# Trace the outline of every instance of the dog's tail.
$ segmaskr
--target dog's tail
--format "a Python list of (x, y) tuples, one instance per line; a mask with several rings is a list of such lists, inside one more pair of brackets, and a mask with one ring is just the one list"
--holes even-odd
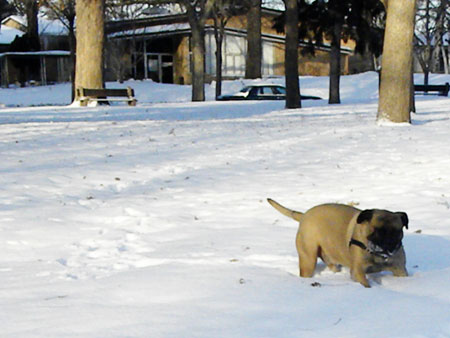
[(275, 201), (269, 198), (267, 200), (270, 205), (271, 205), (277, 210), (284, 215), (293, 219), (299, 222), (302, 220), (304, 213), (292, 210), (285, 207), (281, 205)]

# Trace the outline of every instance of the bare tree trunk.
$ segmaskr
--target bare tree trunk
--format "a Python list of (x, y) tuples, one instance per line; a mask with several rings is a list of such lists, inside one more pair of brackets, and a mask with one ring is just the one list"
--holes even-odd
[(222, 66), (223, 62), (222, 57), (222, 51), (224, 34), (225, 22), (224, 18), (220, 17), (221, 18), (215, 18), (214, 23), (215, 21), (214, 32), (216, 44), (216, 81), (215, 96), (216, 100), (221, 95), (222, 91)]
[(446, 56), (447, 64), (447, 71), (449, 70), (450, 66), (450, 44), (449, 44), (446, 49), (446, 50), (443, 51), (443, 53), (446, 53), (447, 57)]
[(301, 108), (299, 81), (298, 64), (298, 47), (299, 43), (298, 26), (298, 5), (297, 0), (285, 0), (286, 14), (285, 30), (286, 34), (285, 68), (286, 88), (286, 108), (290, 109), (293, 108)]
[(447, 15), (448, 0), (441, 0), (437, 10), (435, 22), (435, 39), (432, 51), (432, 55), (431, 72), (441, 72), (440, 62), (440, 58), (441, 48), (444, 44), (446, 32), (445, 23), (445, 19)]
[(249, 11), (247, 14), (247, 48), (246, 69), (245, 78), (254, 79), (262, 77), (262, 50), (261, 27), (261, 0), (251, 0), (251, 6)]
[(220, 45), (217, 45), (216, 56), (216, 81), (215, 96), (216, 100), (222, 93), (222, 66), (223, 62), (221, 54), (222, 54), (222, 41), (220, 41)]
[(415, 99), (415, 95), (414, 80), (414, 65), (415, 64), (411, 63), (411, 70), (410, 74), (411, 78), (410, 85), (410, 112), (416, 113)]
[(75, 99), (75, 93), (76, 89), (75, 84), (75, 80), (76, 58), (76, 39), (74, 27), (75, 18), (73, 18), (73, 20), (68, 24), (70, 25), (69, 32), (69, 41), (71, 69), (71, 73), (72, 101)]
[(442, 59), (443, 57), (444, 72), (445, 74), (449, 74), (448, 61), (446, 53), (445, 48), (443, 45), (441, 48)]
[(104, 46), (104, 0), (76, 0), (76, 38), (77, 42), (76, 51), (76, 68), (75, 83), (76, 87), (95, 88), (104, 88), (103, 72)]
[(204, 81), (205, 83), (205, 64), (204, 66), (205, 58), (205, 46), (203, 30), (200, 29), (191, 24), (192, 34), (192, 87), (193, 85), (192, 94), (192, 101), (205, 101)]
[(341, 45), (342, 23), (337, 18), (334, 24), (331, 44), (330, 61), (330, 65), (329, 104), (340, 104), (340, 85), (341, 63), (341, 52), (340, 54)]
[(425, 70), (424, 68), (424, 85), (428, 85), (429, 83), (429, 69), (428, 66)]
[(206, 18), (210, 15), (214, 1), (210, 0), (195, 1), (185, 0), (179, 0), (179, 3), (182, 3), (186, 9), (189, 23), (191, 30), (191, 47), (192, 57), (191, 61), (192, 81), (192, 101), (205, 101), (205, 92), (204, 88), (205, 80), (205, 48), (204, 29)]
[(411, 95), (411, 82), (413, 38), (415, 18), (415, 0), (389, 0), (389, 5), (387, 11), (387, 18), (384, 41), (381, 77), (380, 93), (377, 119), (381, 120), (385, 119), (396, 123), (406, 122), (410, 123)]
[(25, 7), (26, 11), (27, 23), (27, 34), (29, 37), (32, 45), (30, 50), (40, 50), (39, 28), (38, 27), (38, 16), (39, 6), (38, 1), (32, 0), (26, 0)]
[(428, 85), (429, 64), (429, 56), (428, 58), (429, 52), (429, 46), (425, 45), (424, 46), (424, 51), (420, 52), (416, 50), (415, 54), (419, 63), (421, 68), (424, 75), (424, 85)]
[[(429, 73), (431, 68), (432, 70), (432, 60), (433, 56), (432, 47), (433, 41), (432, 43), (432, 38), (430, 30), (427, 30), (426, 34), (427, 38), (427, 42), (426, 51), (425, 56), (426, 54), (426, 62), (425, 60), (426, 67), (423, 69), (424, 73), (424, 84), (427, 85), (429, 84)], [(426, 27), (429, 28), (430, 26), (430, 1), (432, 0), (426, 0)]]

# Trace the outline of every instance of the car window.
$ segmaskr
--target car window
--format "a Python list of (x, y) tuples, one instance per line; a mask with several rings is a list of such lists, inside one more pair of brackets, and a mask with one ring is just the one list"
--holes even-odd
[(265, 95), (272, 95), (273, 93), (271, 87), (261, 87), (260, 90), (260, 94)]
[(274, 94), (280, 94), (285, 95), (286, 93), (285, 88), (279, 87), (273, 87)]
[(255, 87), (256, 88), (251, 88), (249, 95), (250, 96), (257, 96), (259, 92), (259, 88)]
[(249, 87), (245, 87), (241, 89), (240, 92), (243, 93), (247, 92), (249, 89)]

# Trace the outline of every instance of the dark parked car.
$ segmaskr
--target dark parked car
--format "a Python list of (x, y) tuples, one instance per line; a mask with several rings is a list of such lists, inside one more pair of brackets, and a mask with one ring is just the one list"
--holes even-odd
[[(218, 100), (285, 100), (286, 94), (286, 88), (280, 85), (264, 84), (266, 85), (250, 85), (243, 88), (238, 93), (231, 95), (222, 95), (218, 97)], [(307, 96), (301, 95), (301, 100), (305, 100), (309, 99), (318, 100), (322, 98), (313, 96)]]

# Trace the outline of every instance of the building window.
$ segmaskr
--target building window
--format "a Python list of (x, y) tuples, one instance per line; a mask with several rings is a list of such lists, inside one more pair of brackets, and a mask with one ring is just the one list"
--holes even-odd
[(245, 76), (245, 66), (246, 44), (246, 39), (242, 37), (234, 36), (230, 35), (226, 35), (224, 40), (223, 57), (223, 75), (228, 76)]
[(263, 55), (262, 64), (262, 75), (265, 76), (269, 76), (274, 74), (274, 46), (273, 44), (269, 42), (263, 41), (262, 44)]
[[(222, 46), (222, 75), (228, 77), (244, 77), (245, 75), (246, 58), (247, 50), (247, 42), (246, 37), (226, 34)], [(216, 53), (216, 42), (213, 33), (208, 33), (205, 37), (205, 70), (207, 74), (214, 75), (216, 74)], [(269, 76), (274, 74), (275, 52), (275, 48), (273, 42), (263, 41), (262, 44), (263, 55), (262, 62), (262, 75)]]

